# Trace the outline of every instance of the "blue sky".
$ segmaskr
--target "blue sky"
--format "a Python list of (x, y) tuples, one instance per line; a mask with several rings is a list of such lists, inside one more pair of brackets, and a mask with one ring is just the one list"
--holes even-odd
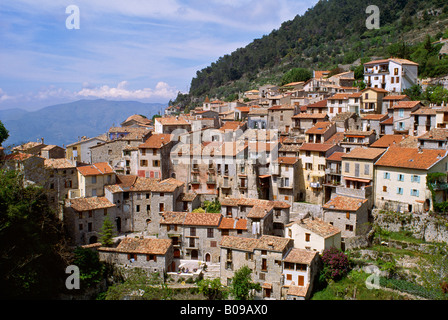
[[(281, 23), (303, 13), (318, 0), (166, 0), (162, 1), (142, 0), (3, 0), (0, 4), (0, 109), (21, 108), (31, 110), (57, 103), (96, 98), (166, 103), (176, 97), (178, 91), (187, 92), (192, 79), (198, 71), (225, 55), (280, 27)], [(66, 29), (67, 14), (65, 9), (70, 5), (78, 6), (80, 15), (80, 29)]]

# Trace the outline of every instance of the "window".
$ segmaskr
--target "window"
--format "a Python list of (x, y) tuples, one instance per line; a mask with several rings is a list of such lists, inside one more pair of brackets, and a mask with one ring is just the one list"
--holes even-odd
[(308, 242), (310, 241), (310, 238), (311, 234), (307, 233), (305, 233), (305, 241)]
[(419, 197), (419, 190), (415, 189), (411, 189), (411, 196), (414, 196)]
[(345, 230), (348, 231), (353, 231), (353, 225), (351, 225), (347, 224)]
[(159, 203), (159, 212), (164, 212), (164, 203)]
[(398, 187), (397, 190), (397, 194), (402, 195), (403, 195), (403, 188)]
[(160, 160), (153, 160), (153, 167), (160, 167)]
[(146, 160), (140, 160), (140, 166), (143, 167), (147, 167), (148, 165), (148, 161)]
[(207, 238), (213, 238), (214, 236), (214, 229), (212, 228), (207, 228)]
[(387, 186), (383, 186), (383, 192), (387, 192)]
[(345, 165), (345, 171), (346, 173), (350, 172), (350, 163), (346, 162)]
[(394, 68), (394, 75), (398, 75), (399, 69), (400, 68)]
[(390, 181), (390, 173), (388, 172), (384, 172), (384, 177), (382, 178), (386, 179), (389, 179)]
[(264, 259), (262, 259), (262, 263), (261, 270), (263, 271), (267, 271), (267, 259), (262, 258)]
[(346, 219), (350, 219), (350, 213), (348, 212), (346, 212)]
[(91, 178), (91, 182), (92, 184), (96, 184), (97, 182), (97, 180), (96, 176), (92, 176)]
[(404, 175), (402, 174), (398, 174), (397, 181), (402, 181), (403, 183), (404, 179)]
[(411, 178), (411, 182), (415, 182), (420, 183), (420, 176), (416, 175), (412, 175)]
[(140, 212), (140, 205), (136, 205), (136, 212)]
[(196, 236), (196, 228), (194, 227), (190, 227), (190, 236)]
[(291, 281), (292, 279), (292, 275), (291, 274), (287, 274), (286, 277), (286, 279)]
[(370, 171), (370, 166), (369, 164), (365, 164), (364, 167), (364, 175), (369, 175)]
[(399, 109), (398, 115), (400, 116), (398, 117), (404, 117), (404, 109)]

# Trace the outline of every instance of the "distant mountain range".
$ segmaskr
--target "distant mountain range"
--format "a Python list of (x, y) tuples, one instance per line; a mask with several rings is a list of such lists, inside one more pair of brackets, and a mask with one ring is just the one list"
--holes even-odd
[(31, 141), (39, 141), (43, 137), (46, 144), (53, 144), (61, 146), (76, 142), (80, 136), (94, 137), (104, 133), (112, 126), (118, 126), (131, 115), (136, 114), (140, 114), (150, 118), (154, 115), (162, 112), (167, 105), (156, 103), (144, 103), (133, 101), (111, 101), (99, 99), (97, 100), (81, 100), (69, 103), (55, 105), (31, 112), (21, 109), (0, 110), (0, 119), (9, 132), (10, 137), (3, 143), (4, 148), (11, 145), (17, 145)]

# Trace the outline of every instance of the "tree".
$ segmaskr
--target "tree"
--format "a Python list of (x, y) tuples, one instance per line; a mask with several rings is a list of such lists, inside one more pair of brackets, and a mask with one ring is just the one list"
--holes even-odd
[(281, 85), (283, 85), (294, 82), (306, 81), (312, 78), (312, 73), (310, 70), (303, 68), (293, 68), (284, 75), (281, 80)]
[(66, 242), (62, 225), (55, 212), (51, 210), (46, 192), (43, 188), (33, 185), (25, 186), (23, 178), (19, 172), (0, 170), (0, 289), (0, 298), (17, 299), (29, 298), (48, 299), (57, 298), (60, 293), (65, 291), (65, 267), (71, 264), (72, 256)]
[(109, 218), (109, 216), (107, 216), (104, 220), (103, 225), (101, 229), (101, 236), (100, 241), (103, 246), (111, 246), (113, 243), (114, 230), (114, 226), (112, 222)]
[(0, 147), (4, 141), (8, 139), (9, 135), (9, 132), (5, 127), (1, 121), (0, 122)]
[(321, 257), (322, 258), (323, 266), (320, 277), (322, 281), (324, 278), (326, 281), (330, 280), (339, 280), (345, 276), (348, 273), (350, 266), (348, 257), (340, 250), (334, 247), (324, 250)]
[(423, 99), (422, 95), (423, 91), (421, 86), (417, 84), (418, 85), (413, 85), (413, 86), (409, 88), (404, 90), (404, 93), (413, 101), (419, 101)]
[(98, 283), (102, 280), (104, 271), (104, 266), (102, 262), (100, 262), (98, 252), (80, 247), (78, 247), (74, 252), (75, 258), (73, 263), (79, 268), (80, 273), (81, 287), (89, 287)]
[(227, 298), (228, 294), (224, 287), (221, 283), (219, 278), (214, 278), (216, 279), (204, 279), (198, 282), (198, 288), (199, 292), (203, 294), (209, 300), (222, 300)]
[(235, 273), (231, 281), (230, 291), (233, 297), (237, 300), (248, 300), (252, 298), (252, 291), (254, 290), (258, 292), (261, 291), (261, 286), (259, 283), (255, 283), (251, 281), (251, 276), (252, 270), (248, 266), (244, 266), (235, 272)]

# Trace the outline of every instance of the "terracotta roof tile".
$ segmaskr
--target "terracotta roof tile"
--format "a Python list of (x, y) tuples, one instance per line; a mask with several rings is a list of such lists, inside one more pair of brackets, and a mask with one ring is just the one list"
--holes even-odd
[(160, 148), (167, 144), (171, 141), (172, 135), (170, 134), (152, 134), (144, 143), (139, 145), (138, 148), (161, 149)]
[(316, 143), (305, 143), (300, 147), (300, 151), (312, 151), (325, 152), (329, 150), (335, 146), (335, 144)]
[(406, 135), (383, 135), (382, 137), (370, 145), (371, 147), (380, 148), (387, 148), (396, 144), (397, 144), (407, 137), (409, 137)]
[(247, 230), (247, 219), (229, 218), (227, 218), (223, 217), (219, 226), (218, 229), (222, 229), (241, 230)]
[(376, 159), (383, 154), (386, 150), (387, 149), (377, 148), (367, 148), (357, 147), (352, 150), (349, 153), (342, 156), (343, 159), (357, 159), (374, 160)]
[(111, 203), (107, 198), (103, 197), (89, 197), (87, 198), (78, 198), (74, 199), (66, 200), (66, 205), (74, 209), (74, 210), (79, 212), (92, 210), (105, 209), (115, 207), (115, 204)]
[[(285, 262), (298, 263), (303, 264), (310, 265), (311, 263), (318, 253), (317, 251), (313, 251), (304, 249), (296, 248), (292, 248), (288, 254), (283, 260)], [(339, 232), (341, 231), (338, 228)]]
[(332, 122), (318, 122), (311, 128), (309, 129), (304, 133), (309, 134), (323, 134), (334, 125)]
[(326, 222), (318, 218), (307, 218), (305, 219), (300, 219), (291, 223), (290, 223), (285, 226), (290, 226), (294, 224), (296, 224), (321, 236), (324, 238), (327, 238), (341, 232), (341, 230)]
[(261, 250), (279, 251), (283, 251), (290, 242), (294, 240), (282, 237), (267, 235), (262, 235), (258, 240), (255, 248)]
[(147, 238), (143, 239), (135, 238), (124, 238), (119, 244), (116, 248), (102, 247), (98, 248), (99, 251), (104, 251), (126, 253), (149, 254), (162, 255), (166, 254), (168, 250), (172, 245), (172, 241), (168, 239), (152, 239)]
[(355, 198), (344, 196), (336, 196), (336, 197), (327, 202), (323, 207), (325, 209), (335, 210), (342, 211), (357, 211), (366, 201), (367, 203), (367, 199), (363, 199)]
[(165, 211), (162, 215), (162, 217), (160, 221), (160, 224), (177, 224), (182, 225), (184, 222), (187, 212), (179, 212)]
[(95, 164), (85, 166), (77, 167), (77, 170), (84, 176), (103, 175), (115, 173), (112, 167), (106, 162), (102, 162), (100, 163), (93, 163)]
[(233, 236), (223, 236), (221, 241), (220, 244), (221, 247), (229, 248), (237, 250), (246, 251), (252, 252), (255, 248), (257, 244), (258, 240), (259, 239)]
[(213, 226), (218, 227), (222, 216), (220, 213), (187, 213), (187, 214), (184, 221), (184, 225), (206, 226)]
[(416, 169), (423, 170), (427, 170), (443, 158), (446, 157), (447, 152), (446, 150), (428, 149), (409, 148), (397, 147), (393, 147), (391, 146), (375, 164), (375, 166), (397, 167), (402, 168)]
[(421, 102), (419, 101), (399, 101), (395, 106), (394, 104), (393, 109), (411, 109), (419, 105), (421, 105)]

